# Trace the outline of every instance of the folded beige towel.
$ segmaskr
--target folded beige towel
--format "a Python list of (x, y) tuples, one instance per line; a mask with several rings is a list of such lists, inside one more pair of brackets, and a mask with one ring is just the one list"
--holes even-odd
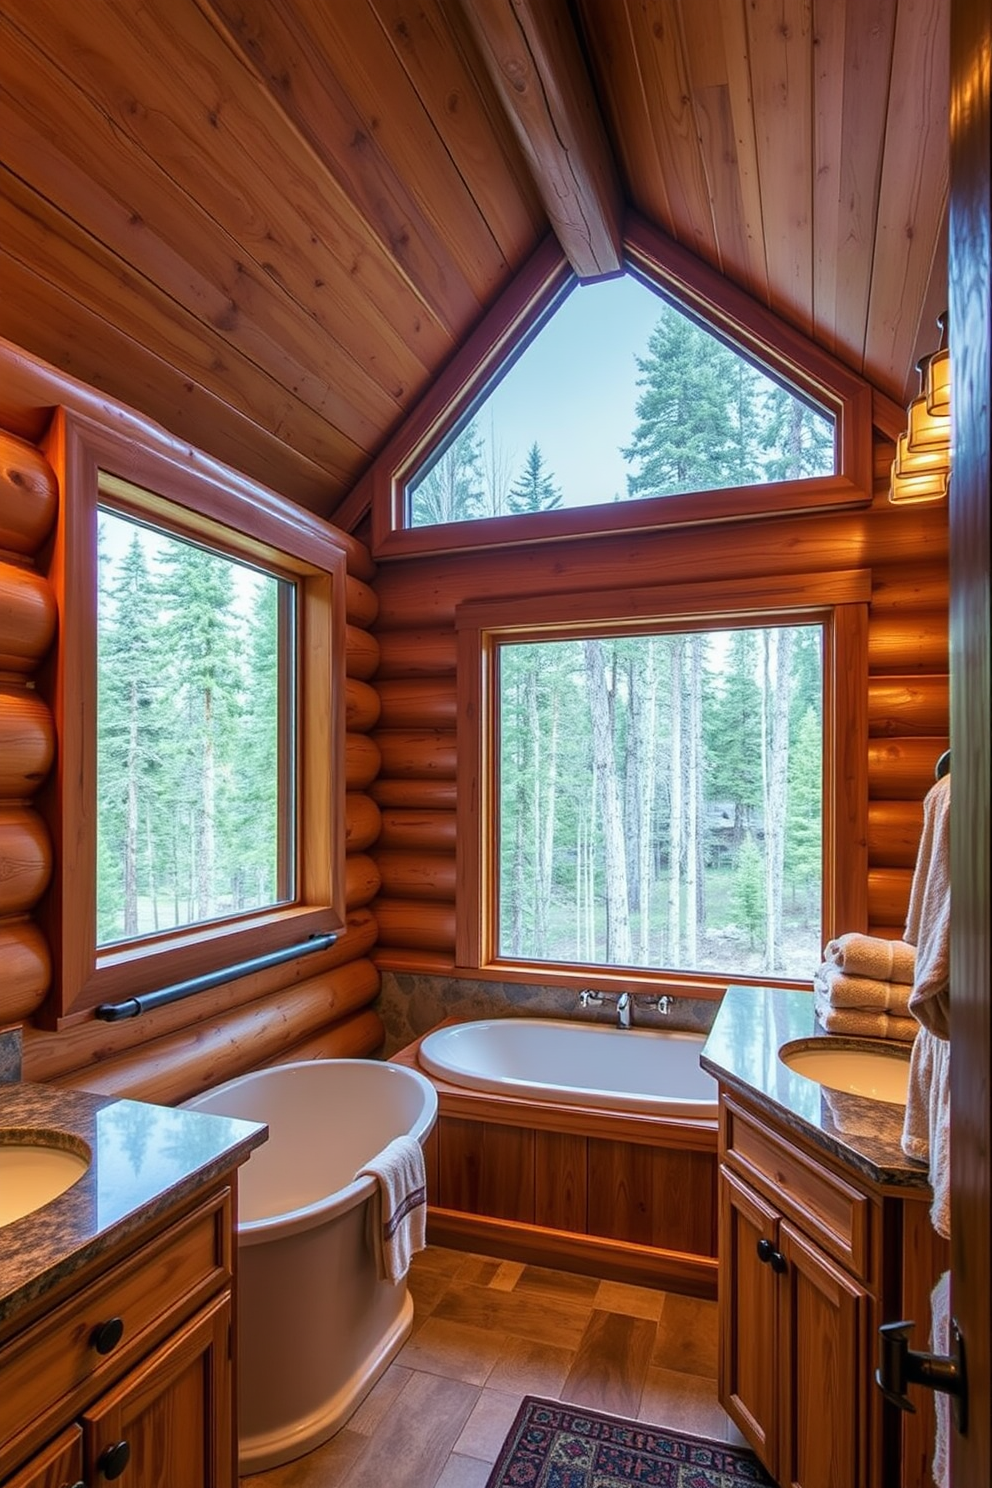
[(880, 981), (913, 984), (916, 953), (915, 946), (898, 939), (889, 940), (855, 932), (848, 932), (828, 942), (824, 950), (824, 961), (838, 966), (848, 975), (875, 979)]
[(853, 976), (846, 973), (836, 964), (825, 962), (814, 975), (814, 984), (833, 1008), (859, 1008), (867, 1010), (889, 1012), (904, 1018), (910, 1017), (909, 1004), (911, 989), (909, 984), (875, 979), (864, 976)]
[(919, 1025), (914, 1017), (901, 1017), (891, 1013), (860, 1008), (836, 1008), (831, 1005), (819, 987), (814, 986), (814, 1006), (816, 1019), (827, 1032), (855, 1036), (911, 1042), (919, 1030)]
[(950, 938), (950, 778), (949, 774), (936, 782), (924, 799), (924, 821), (911, 890), (905, 933), (906, 941), (916, 946), (916, 964), (910, 1007), (920, 1022), (942, 1038), (949, 1038)]

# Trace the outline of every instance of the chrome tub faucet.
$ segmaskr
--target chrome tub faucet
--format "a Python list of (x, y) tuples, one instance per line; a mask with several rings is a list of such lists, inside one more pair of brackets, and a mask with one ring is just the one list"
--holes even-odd
[(632, 1000), (630, 992), (624, 991), (617, 996), (617, 1024), (620, 1029), (630, 1029), (632, 1022)]

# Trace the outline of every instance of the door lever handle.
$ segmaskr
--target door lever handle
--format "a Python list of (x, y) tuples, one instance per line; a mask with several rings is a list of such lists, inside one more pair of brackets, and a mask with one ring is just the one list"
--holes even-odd
[(908, 1346), (909, 1335), (915, 1324), (909, 1320), (880, 1325), (879, 1330), (879, 1366), (874, 1377), (886, 1399), (903, 1411), (916, 1412), (906, 1393), (906, 1387), (910, 1382), (950, 1395), (955, 1426), (962, 1433), (966, 1430), (967, 1412), (967, 1388), (963, 1339), (956, 1321), (952, 1318), (950, 1324), (952, 1353), (946, 1356), (911, 1350)]

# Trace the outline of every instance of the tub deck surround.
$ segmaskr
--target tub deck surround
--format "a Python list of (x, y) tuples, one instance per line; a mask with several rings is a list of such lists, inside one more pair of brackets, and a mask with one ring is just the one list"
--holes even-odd
[(22, 1133), (43, 1134), (46, 1144), (79, 1151), (81, 1145), (92, 1154), (89, 1168), (79, 1181), (47, 1205), (3, 1227), (0, 1233), (0, 1335), (34, 1313), (76, 1273), (105, 1254), (118, 1249), (158, 1217), (245, 1161), (268, 1136), (264, 1124), (200, 1115), (176, 1109), (28, 1083), (0, 1083), (0, 1141), (17, 1141)]
[(822, 1038), (834, 1045), (862, 1046), (873, 1041), (848, 1039), (825, 1032), (816, 1021), (812, 994), (803, 991), (731, 985), (725, 995), (701, 1055), (701, 1064), (721, 1085), (742, 1094), (808, 1142), (875, 1185), (887, 1189), (927, 1189), (927, 1169), (901, 1152), (901, 1137), (904, 1111), (902, 1106), (827, 1089), (789, 1069), (777, 1056), (781, 1046), (797, 1040)]
[[(706, 1297), (716, 1293), (716, 1120), (686, 1118), (466, 1088), (431, 1074), (438, 1097), (438, 1122), (425, 1151), (428, 1177), (428, 1239), (461, 1250), (481, 1251), (507, 1259)], [(420, 1039), (393, 1055), (393, 1061), (420, 1070)], [(460, 1020), (448, 1020), (441, 1027), (456, 1026)]]

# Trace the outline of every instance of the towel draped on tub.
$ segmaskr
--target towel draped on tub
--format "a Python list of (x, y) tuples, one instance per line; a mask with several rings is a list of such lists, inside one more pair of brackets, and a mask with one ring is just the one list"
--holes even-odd
[(394, 1139), (359, 1170), (359, 1175), (370, 1174), (377, 1179), (377, 1193), (369, 1208), (372, 1241), (380, 1279), (396, 1283), (405, 1277), (413, 1254), (425, 1247), (427, 1194), (425, 1163), (420, 1143), (408, 1134)]

